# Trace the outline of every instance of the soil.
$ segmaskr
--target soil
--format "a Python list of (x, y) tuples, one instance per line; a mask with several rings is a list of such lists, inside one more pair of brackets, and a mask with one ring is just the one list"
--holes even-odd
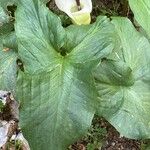
[(107, 121), (106, 123), (107, 132), (106, 136), (104, 145), (103, 145), (101, 150), (138, 150), (142, 149), (140, 148), (141, 146), (141, 142), (137, 140), (134, 140), (128, 139), (124, 137), (120, 137), (120, 135)]
[[(100, 118), (96, 116), (93, 123), (94, 125), (96, 122), (97, 126), (99, 123), (99, 128), (104, 129), (106, 129), (106, 134), (102, 135), (99, 139), (96, 139), (100, 141), (98, 142), (102, 142), (102, 146), (101, 144), (100, 147), (93, 149), (88, 149), (89, 150), (141, 150), (141, 146), (142, 142), (137, 140), (128, 139), (124, 137), (121, 137), (120, 135), (113, 126), (110, 125), (104, 118)], [(70, 147), (70, 150), (87, 150), (87, 145), (89, 144), (87, 138), (83, 139), (74, 144)], [(92, 145), (92, 143), (95, 141), (90, 141)]]

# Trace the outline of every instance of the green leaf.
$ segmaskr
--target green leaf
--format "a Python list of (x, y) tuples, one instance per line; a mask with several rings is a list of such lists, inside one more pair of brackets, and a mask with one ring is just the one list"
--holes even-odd
[[(7, 6), (17, 5), (19, 1), (20, 0), (1, 0), (0, 3), (0, 7), (1, 5), (4, 9), (5, 11), (7, 8)], [(39, 0), (45, 4), (51, 0)]]
[(141, 149), (142, 150), (149, 150), (150, 148), (150, 141), (148, 140), (144, 140), (143, 142), (142, 140)]
[(11, 21), (11, 17), (7, 14), (1, 6), (0, 7), (0, 37), (1, 39), (3, 35), (6, 34), (10, 33), (13, 29), (13, 22)]
[(45, 6), (38, 1), (34, 4), (34, 0), (30, 1), (24, 1), (22, 0), (19, 5), (17, 10), (16, 17), (16, 30), (18, 38), (18, 42), (23, 43), (19, 45), (19, 53), (23, 60), (25, 69), (29, 72), (39, 72), (39, 70), (51, 70), (55, 65), (56, 67), (58, 60), (57, 58), (60, 54), (56, 52), (63, 46), (64, 42), (65, 35), (65, 31), (61, 25), (61, 23), (60, 18), (59, 18), (54, 14), (48, 10)]
[(13, 25), (11, 21), (10, 22), (10, 17), (4, 10), (1, 6), (0, 4), (0, 36), (6, 33), (8, 33), (13, 29)]
[(18, 46), (15, 32), (11, 32), (11, 33), (3, 35), (2, 37), (3, 39), (2, 38), (3, 47), (5, 48), (9, 48), (15, 50), (19, 49), (18, 48)]
[(92, 25), (85, 25), (87, 26), (83, 25), (78, 26), (74, 25), (70, 25), (70, 26), (66, 28), (66, 35), (67, 33), (66, 38), (67, 39), (65, 44), (64, 46), (68, 53), (72, 51), (77, 45), (81, 43), (84, 38), (89, 34), (89, 30), (90, 30)]
[(10, 22), (3, 24), (4, 25), (0, 27), (0, 36), (2, 36), (6, 34), (10, 34), (14, 29), (14, 23), (10, 21)]
[[(46, 8), (40, 1), (34, 0), (20, 0), (16, 14), (16, 21), (15, 28), (18, 44), (18, 50), (19, 56), (24, 65), (24, 72), (19, 71), (17, 85), (17, 94), (20, 101), (21, 108), (20, 111), (20, 121), (21, 127), (32, 149), (39, 150), (48, 148), (51, 150), (66, 150), (68, 145), (74, 142), (80, 137), (85, 134), (91, 123), (95, 110), (96, 101), (93, 101), (97, 95), (94, 85), (94, 81), (90, 71), (97, 65), (96, 61), (111, 52), (113, 47), (109, 40), (113, 40), (111, 36), (114, 34), (113, 26), (106, 17), (99, 18), (97, 22), (91, 25), (88, 33), (85, 33), (86, 26), (81, 29), (77, 37), (72, 36), (68, 39), (68, 35), (74, 33), (73, 29), (78, 28), (74, 25), (71, 30), (62, 28), (60, 19)], [(86, 57), (90, 63), (81, 65), (81, 62), (85, 62)], [(76, 39), (76, 45), (73, 43), (75, 37)], [(81, 38), (82, 33), (87, 35)], [(66, 44), (70, 39), (71, 43)], [(108, 27), (108, 34), (106, 28), (106, 27)]]
[(87, 132), (87, 130), (90, 126), (94, 113), (94, 108), (95, 102), (92, 100), (95, 96), (95, 92), (94, 87), (91, 80), (87, 77), (88, 71), (83, 73), (80, 69), (75, 69), (70, 63), (62, 62), (50, 72), (46, 72), (39, 74), (31, 76), (30, 74), (19, 73), (18, 86), (18, 97), (21, 101), (20, 102), (21, 108), (22, 108), (20, 113), (21, 117), (21, 126), (25, 136), (28, 140), (32, 149), (40, 150), (49, 148), (51, 150), (59, 150), (57, 149), (65, 150), (70, 144), (74, 142), (83, 135)]
[(118, 40), (119, 38), (117, 49), (114, 49), (113, 53), (108, 57), (112, 59), (103, 59), (103, 60), (96, 70), (94, 74), (97, 88), (99, 95), (98, 99), (99, 103), (98, 110), (97, 110), (99, 115), (104, 117), (124, 136), (131, 138), (141, 139), (142, 138), (150, 138), (150, 117), (149, 119), (150, 113), (150, 55), (149, 51), (150, 49), (150, 45), (146, 38), (140, 35), (136, 30), (128, 19), (122, 18), (113, 18), (112, 22), (116, 28), (116, 34), (118, 34)]
[(129, 4), (134, 14), (134, 16), (137, 21), (143, 28), (146, 32), (150, 39), (150, 25), (149, 27), (150, 19), (150, 1), (148, 0), (129, 0)]
[[(87, 63), (97, 59), (105, 57), (109, 54), (110, 54), (113, 48), (114, 48), (114, 44), (113, 44), (115, 40), (114, 37), (115, 36), (114, 31), (114, 27), (110, 22), (110, 21), (107, 17), (101, 16), (100, 18), (99, 16), (97, 20), (89, 30), (88, 28), (90, 27), (85, 26), (86, 30), (87, 28), (87, 33), (81, 28), (82, 33), (79, 33), (84, 35), (79, 35), (79, 40), (75, 40), (76, 43), (74, 44), (73, 40), (70, 40), (73, 46), (76, 44), (76, 46), (71, 52), (70, 56), (72, 60), (73, 61), (77, 63)], [(69, 30), (70, 33), (76, 35), (75, 32), (77, 30), (73, 30), (73, 27), (72, 30)], [(73, 39), (76, 39), (77, 36), (73, 36)]]
[(10, 6), (15, 4), (16, 6), (18, 1), (19, 0), (1, 0), (0, 2), (0, 6), (5, 10), (7, 10), (7, 6)]
[(1, 113), (4, 107), (4, 105), (2, 101), (1, 100), (0, 98), (0, 111)]
[(45, 4), (49, 2), (50, 1), (52, 0), (41, 0), (41, 2), (45, 3)]
[(18, 1), (19, 0), (1, 0), (0, 3), (0, 7), (1, 5), (4, 9), (5, 11), (7, 8), (7, 6), (10, 6), (15, 4), (16, 5)]
[(0, 6), (0, 28), (5, 22), (6, 24), (9, 20), (9, 16), (5, 13), (4, 9)]
[(16, 88), (16, 81), (17, 67), (16, 62), (17, 58), (17, 54), (12, 50), (6, 51), (2, 51), (1, 49), (0, 54), (0, 88), (1, 90), (14, 91)]

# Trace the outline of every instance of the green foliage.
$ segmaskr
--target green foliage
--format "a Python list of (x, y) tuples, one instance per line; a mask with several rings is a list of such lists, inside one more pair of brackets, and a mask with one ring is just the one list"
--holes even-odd
[(143, 29), (145, 30), (145, 35), (146, 33), (148, 37), (150, 40), (150, 25), (149, 27), (150, 19), (150, 1), (148, 0), (136, 0), (132, 1), (134, 0), (129, 0), (129, 3), (132, 10), (134, 14), (136, 20)]
[(141, 149), (142, 150), (149, 150), (150, 148), (150, 140), (145, 140), (142, 142)]
[[(36, 150), (47, 149), (48, 146), (52, 150), (61, 150), (65, 149), (73, 142), (86, 133), (87, 129), (90, 127), (95, 111), (95, 107), (96, 101), (94, 100), (97, 94), (94, 85), (94, 81), (91, 75), (91, 71), (98, 62), (97, 60), (108, 55), (112, 51), (113, 47), (112, 41), (113, 41), (114, 28), (107, 17), (102, 17), (98, 18), (97, 22), (89, 26), (89, 29), (87, 33), (87, 25), (80, 28), (76, 26), (72, 26), (66, 29), (62, 27), (60, 19), (43, 5), (38, 1), (36, 4), (35, 0), (23, 0), (18, 4), (18, 8), (16, 14), (16, 22), (15, 27), (18, 44), (18, 51), (20, 58), (24, 64), (24, 72), (19, 71), (17, 85), (17, 94), (21, 104), (20, 117), (20, 121), (22, 129), (24, 132), (25, 136), (29, 141), (31, 148)], [(78, 29), (78, 35), (75, 34), (77, 27)]]
[(3, 23), (7, 23), (9, 20), (9, 16), (5, 13), (4, 9), (0, 6), (0, 26), (4, 25), (3, 24)]
[(150, 55), (149, 51), (150, 49), (150, 45), (147, 39), (140, 35), (133, 26), (130, 21), (124, 18), (113, 18), (112, 22), (115, 26), (116, 30), (116, 34), (118, 34), (120, 40), (118, 42), (116, 49), (114, 49), (111, 55), (107, 59), (102, 61), (98, 68), (96, 70), (94, 74), (95, 76), (97, 89), (99, 94), (99, 98), (98, 114), (104, 117), (123, 135), (130, 138), (134, 138), (138, 139), (145, 138), (150, 138), (150, 130), (149, 126), (150, 120), (149, 115), (150, 117), (150, 104), (149, 100), (150, 96)]
[(107, 131), (106, 132), (106, 128), (101, 128), (100, 126), (99, 117), (97, 116), (95, 116), (93, 120), (92, 126), (91, 127), (87, 135), (84, 139), (87, 143), (88, 141), (87, 147), (86, 145), (87, 150), (92, 150), (99, 149), (101, 148), (104, 141), (104, 139), (106, 135)]
[[(122, 135), (131, 138), (139, 139), (144, 138), (150, 138), (150, 68), (150, 43), (144, 36), (137, 31), (129, 20), (125, 18), (111, 18), (112, 22), (106, 17), (102, 16), (98, 17), (95, 23), (88, 25), (81, 26), (71, 25), (65, 28), (62, 26), (60, 18), (49, 10), (44, 4), (48, 1), (38, 0), (32, 0), (6, 1), (2, 0), (0, 4), (0, 89), (7, 90), (16, 91), (17, 98), (20, 103), (20, 124), (25, 136), (28, 140), (32, 150), (39, 150), (43, 149), (56, 150), (65, 150), (72, 143), (84, 135), (91, 126), (91, 122), (95, 113), (106, 118)], [(135, 5), (129, 0), (131, 7), (135, 14), (135, 18), (145, 30), (149, 37), (149, 32), (148, 25), (145, 18), (150, 19), (148, 9), (149, 1), (140, 1), (139, 6), (135, 0)], [(100, 128), (96, 127), (90, 136), (93, 141), (87, 145), (87, 149), (92, 150), (101, 146), (100, 136), (103, 132)], [(6, 6), (13, 4), (17, 5), (17, 10), (15, 13), (15, 28), (10, 16), (6, 10)], [(16, 62), (18, 57), (23, 64), (22, 69), (18, 69)], [(142, 11), (138, 11), (139, 7)]]
[(1, 113), (4, 107), (4, 104), (2, 102), (0, 98), (0, 111)]
[(10, 20), (13, 19), (9, 16), (8, 12), (4, 11), (4, 10), (1, 6), (0, 4), (0, 39), (2, 36), (3, 35), (11, 32), (13, 28), (13, 22)]
[(0, 2), (0, 6), (5, 10), (7, 10), (7, 6), (14, 5), (14, 4), (17, 5), (18, 0), (1, 0)]
[(0, 50), (0, 89), (2, 90), (13, 91), (15, 90), (17, 73), (17, 64), (16, 66), (17, 55), (13, 50), (5, 51)]

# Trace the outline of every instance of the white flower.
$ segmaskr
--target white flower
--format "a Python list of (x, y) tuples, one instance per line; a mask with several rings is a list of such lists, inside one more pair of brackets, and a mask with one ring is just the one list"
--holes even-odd
[(60, 10), (64, 12), (72, 19), (73, 23), (80, 25), (83, 24), (90, 24), (91, 20), (91, 18), (90, 14), (92, 10), (92, 1), (90, 0), (80, 0), (80, 6), (78, 4), (77, 6), (77, 1), (79, 1), (79, 0), (55, 0), (55, 2), (57, 6)]

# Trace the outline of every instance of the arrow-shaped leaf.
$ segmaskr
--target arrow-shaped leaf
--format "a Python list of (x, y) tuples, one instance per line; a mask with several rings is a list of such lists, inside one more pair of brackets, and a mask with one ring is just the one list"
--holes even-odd
[(149, 119), (150, 113), (150, 55), (149, 51), (150, 49), (150, 45), (147, 39), (139, 34), (128, 19), (122, 18), (113, 18), (112, 22), (116, 28), (116, 34), (118, 34), (118, 38), (119, 40), (118, 44), (111, 55), (109, 56), (110, 59), (103, 60), (102, 62), (96, 70), (94, 75), (95, 75), (97, 89), (99, 93), (99, 97), (98, 99), (99, 101), (98, 114), (106, 118), (123, 136), (130, 138), (150, 138), (150, 117)]
[[(67, 146), (76, 140), (84, 134), (90, 126), (95, 110), (95, 100), (96, 94), (92, 77), (91, 76), (91, 71), (95, 65), (95, 61), (105, 56), (110, 52), (111, 52), (113, 47), (111, 43), (112, 37), (114, 33), (113, 27), (109, 20), (105, 17), (99, 18), (96, 23), (90, 25), (88, 33), (84, 33), (88, 26), (83, 26), (83, 28), (79, 32), (80, 35), (74, 36), (75, 33), (73, 29), (78, 28), (72, 25), (71, 29), (64, 29), (61, 25), (60, 19), (46, 8), (40, 1), (34, 0), (20, 0), (16, 14), (16, 23), (15, 27), (18, 44), (18, 49), (19, 55), (24, 65), (24, 72), (19, 71), (17, 86), (18, 99), (20, 100), (21, 108), (20, 113), (21, 125), (24, 132), (25, 136), (29, 142), (31, 149), (36, 150), (46, 149), (53, 150), (66, 150)], [(75, 37), (77, 42), (74, 45)], [(86, 62), (89, 63), (83, 65), (81, 64)], [(68, 45), (68, 40), (70, 41)]]

